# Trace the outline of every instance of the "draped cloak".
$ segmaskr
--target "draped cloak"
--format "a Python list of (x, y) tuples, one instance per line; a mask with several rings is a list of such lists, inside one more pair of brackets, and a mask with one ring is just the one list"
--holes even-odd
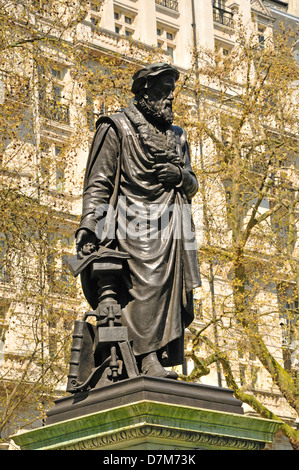
[[(155, 157), (144, 143), (137, 128), (129, 118), (126, 112), (104, 117), (99, 120), (88, 158), (85, 176), (83, 198), (83, 208), (80, 229), (84, 228), (96, 233), (100, 246), (104, 246), (128, 253), (130, 257), (126, 262), (119, 283), (118, 297), (122, 308), (122, 323), (128, 327), (129, 338), (136, 356), (156, 350), (163, 365), (168, 366), (184, 363), (184, 330), (193, 320), (192, 290), (200, 285), (200, 278), (197, 266), (194, 233), (191, 223), (190, 201), (197, 191), (198, 185), (190, 164), (188, 146), (185, 132), (177, 126), (170, 126), (176, 137), (176, 148), (182, 179), (176, 187), (168, 186), (159, 182), (153, 166), (156, 162)], [(97, 308), (97, 289), (95, 281), (91, 279), (89, 267), (80, 275), (84, 293), (92, 308)]]

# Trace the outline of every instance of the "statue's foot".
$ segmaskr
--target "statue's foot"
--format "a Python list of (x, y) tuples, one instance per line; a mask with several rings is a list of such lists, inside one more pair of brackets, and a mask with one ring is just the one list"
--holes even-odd
[(157, 377), (176, 379), (178, 378), (178, 374), (177, 373), (173, 371), (169, 371), (163, 368), (157, 357), (157, 356), (156, 352), (152, 352), (143, 357), (141, 365), (141, 368), (142, 374)]

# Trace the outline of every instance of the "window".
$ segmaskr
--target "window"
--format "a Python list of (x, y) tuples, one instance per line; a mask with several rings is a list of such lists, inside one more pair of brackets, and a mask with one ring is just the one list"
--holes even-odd
[(288, 283), (281, 283), (277, 288), (278, 303), (280, 312), (279, 321), (281, 329), (282, 350), (284, 365), (284, 367), (287, 371), (292, 372), (298, 368), (299, 346), (299, 306), (296, 286)]
[(280, 311), (280, 325), (282, 329), (282, 344), (284, 348), (289, 348), (292, 343), (297, 336), (299, 329), (299, 312), (298, 299), (296, 295), (296, 289), (294, 286), (283, 283), (278, 286), (277, 290), (278, 296), (278, 303)]
[(255, 366), (251, 366), (250, 371), (250, 375), (251, 385), (253, 388), (257, 388), (258, 387), (259, 371), (259, 367)]
[(7, 248), (7, 242), (6, 237), (2, 234), (0, 234), (0, 282), (5, 282), (3, 283), (9, 282), (10, 278), (9, 276), (9, 272), (6, 258)]
[(262, 49), (264, 48), (265, 37), (265, 33), (266, 29), (264, 26), (258, 25), (258, 38), (259, 48)]
[(233, 27), (233, 12), (224, 4), (227, 3), (223, 0), (214, 0), (213, 3), (213, 19), (215, 23), (218, 23), (224, 26), (231, 27)]
[(55, 145), (55, 156), (56, 158), (61, 156), (62, 148), (58, 146)]
[[(278, 248), (284, 253), (288, 248), (288, 246), (293, 249), (295, 248), (296, 236), (290, 234), (290, 213), (284, 213), (281, 211), (276, 211), (271, 217), (271, 224), (275, 237), (275, 243)], [(276, 185), (285, 184), (278, 177), (275, 183)], [(294, 201), (293, 196), (290, 202), (290, 207), (294, 207)], [(272, 209), (274, 205), (274, 202), (270, 201), (269, 202), (270, 209)]]
[(65, 318), (63, 321), (63, 328), (68, 331), (72, 331), (73, 327), (73, 323), (74, 323), (72, 316), (71, 318)]
[(76, 280), (72, 274), (71, 273), (68, 267), (67, 260), (70, 255), (63, 255), (61, 263), (62, 267), (61, 274), (61, 282), (62, 292), (66, 295), (74, 295), (76, 286)]
[(5, 84), (0, 78), (0, 104), (3, 104), (5, 100)]
[(225, 9), (226, 0), (213, 0), (213, 6), (220, 8), (221, 8)]
[(240, 359), (244, 358), (244, 351), (242, 349), (238, 348), (238, 356)]
[(57, 165), (56, 168), (56, 187), (57, 191), (62, 192), (64, 191), (65, 187), (65, 174), (64, 170), (61, 166)]
[(5, 248), (6, 240), (2, 238), (0, 240), (0, 280), (4, 280), (5, 276), (5, 270), (6, 272), (5, 263)]
[(95, 130), (96, 123), (100, 116), (104, 115), (105, 114), (109, 114), (109, 109), (106, 108), (105, 101), (105, 96), (103, 93), (100, 97), (94, 98), (92, 96), (88, 96), (87, 98), (86, 105), (87, 123), (91, 131)]
[(227, 44), (218, 42), (219, 41), (215, 41), (215, 51), (217, 55), (218, 53), (218, 57), (221, 61), (221, 56), (227, 56), (230, 54), (231, 50), (231, 46)]
[(193, 300), (194, 306), (194, 311), (196, 319), (201, 319), (202, 317), (202, 301), (198, 299), (194, 298)]
[(250, 361), (256, 361), (257, 359), (256, 355), (254, 353), (250, 352), (249, 353), (249, 357)]
[(157, 23), (157, 47), (165, 51), (170, 57), (174, 58), (175, 50), (175, 43), (177, 31), (176, 30), (171, 28), (167, 25), (165, 25), (161, 23)]
[(56, 268), (55, 257), (52, 251), (50, 250), (49, 249), (46, 260), (46, 267), (47, 281), (52, 288), (55, 281), (55, 272)]
[(34, 0), (32, 1), (33, 7), (37, 13), (42, 14), (42, 13), (45, 14), (45, 11), (46, 13), (49, 7), (49, 4), (46, 3), (49, 3), (44, 0)]
[(96, 2), (92, 1), (91, 0), (90, 5), (91, 10), (99, 12), (101, 8), (101, 2)]
[(172, 58), (174, 57), (174, 48), (170, 46), (167, 46), (167, 51)]
[(66, 175), (65, 177), (66, 167), (66, 163), (65, 158), (63, 152), (63, 148), (59, 145), (53, 143), (53, 142), (48, 141), (41, 143), (41, 152), (39, 170), (37, 174), (38, 182), (40, 185), (40, 189), (49, 192), (56, 191), (61, 192), (65, 191)]
[(259, 383), (259, 369), (257, 356), (250, 350), (249, 345), (245, 342), (239, 342), (237, 346), (237, 350), (239, 365), (239, 375), (240, 385), (243, 386), (247, 385), (254, 388), (258, 387)]
[(56, 85), (55, 87), (54, 85), (54, 101), (57, 105), (58, 104), (61, 102), (62, 94), (62, 89), (61, 87)]
[(132, 37), (134, 34), (134, 28), (135, 14), (130, 11), (124, 11), (120, 9), (115, 9), (114, 13), (115, 25), (115, 32), (118, 34), (123, 35), (128, 38)]
[(258, 38), (259, 40), (259, 44), (265, 43), (264, 42), (265, 38), (264, 35), (260, 34), (259, 34)]
[(101, 18), (101, 2), (92, 2), (91, 0), (90, 5), (90, 21), (93, 26), (96, 26), (100, 24)]
[(65, 189), (65, 172), (63, 167), (59, 164), (57, 164), (56, 167), (56, 190), (59, 192), (63, 192)]
[(61, 161), (61, 156), (62, 150), (59, 146), (55, 146), (55, 150), (56, 168), (56, 190), (60, 192), (63, 192), (65, 188), (65, 166), (63, 161)]
[(88, 126), (91, 131), (94, 131), (95, 127), (95, 120), (94, 105), (93, 100), (89, 95), (86, 100), (86, 114), (87, 122)]
[[(74, 239), (73, 235), (69, 236), (64, 233), (56, 234), (54, 235), (48, 235), (48, 242), (47, 267), (47, 279), (50, 292), (53, 293), (68, 297), (74, 297), (76, 294), (76, 278), (71, 273), (68, 267), (67, 259), (72, 255)], [(54, 329), (55, 325), (55, 322), (59, 323), (59, 316), (55, 315), (49, 314), (49, 326)]]
[(11, 302), (7, 300), (0, 300), (0, 364), (4, 362), (4, 356), (5, 340), (5, 336), (7, 329), (8, 331), (9, 323), (7, 319), (6, 320), (6, 315), (9, 309)]
[(44, 118), (63, 123), (64, 124), (69, 124), (69, 106), (66, 104), (66, 100), (64, 94), (64, 85), (63, 81), (66, 74), (66, 69), (64, 69), (55, 64), (48, 67), (39, 67), (39, 90), (40, 110), (41, 114)]
[(3, 364), (4, 362), (4, 346), (5, 346), (4, 342), (4, 338), (2, 338), (2, 334), (0, 332), (0, 364)]
[(57, 79), (60, 80), (62, 80), (62, 70), (53, 68), (52, 67), (51, 72), (52, 76)]
[(53, 359), (57, 353), (58, 336), (57, 333), (57, 324), (58, 316), (54, 310), (50, 310), (49, 312), (48, 319), (48, 343), (49, 357)]
[(40, 177), (41, 176), (43, 183), (49, 183), (51, 170), (51, 159), (45, 155), (42, 155), (41, 158)]
[(94, 18), (96, 17), (91, 16), (90, 21), (91, 19), (91, 23), (95, 26), (96, 26), (98, 25), (100, 21), (99, 18)]
[(239, 367), (240, 384), (242, 386), (244, 386), (246, 383), (246, 366), (242, 364)]
[(30, 83), (29, 79), (23, 76), (13, 73), (5, 71), (0, 71), (0, 103), (3, 104), (5, 100), (14, 101), (28, 105), (28, 101), (30, 97)]

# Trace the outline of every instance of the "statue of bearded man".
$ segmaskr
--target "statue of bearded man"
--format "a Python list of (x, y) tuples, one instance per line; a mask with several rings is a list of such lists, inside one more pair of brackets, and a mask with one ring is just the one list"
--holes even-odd
[[(122, 324), (126, 326), (134, 354), (143, 374), (160, 377), (177, 378), (177, 374), (163, 367), (182, 364), (184, 360), (184, 329), (193, 321), (193, 289), (200, 285), (193, 230), (184, 230), (191, 222), (190, 201), (199, 188), (190, 164), (188, 145), (185, 130), (172, 124), (173, 120), (172, 104), (175, 85), (180, 72), (169, 64), (152, 64), (138, 71), (133, 77), (132, 91), (136, 98), (123, 112), (99, 119), (87, 163), (84, 186), (82, 219), (76, 235), (77, 251), (84, 256), (101, 247), (106, 247), (129, 255), (119, 280), (118, 291), (118, 301), (121, 306)], [(87, 267), (81, 274), (82, 287), (88, 301), (93, 308), (97, 307), (97, 289)], [(115, 230), (107, 230), (107, 226), (112, 226)]]

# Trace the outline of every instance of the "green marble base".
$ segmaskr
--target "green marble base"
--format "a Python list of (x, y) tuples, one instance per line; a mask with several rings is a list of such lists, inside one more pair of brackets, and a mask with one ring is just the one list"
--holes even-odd
[(278, 422), (231, 413), (189, 406), (146, 400), (142, 400), (73, 418), (13, 436), (14, 442), (23, 450), (150, 450), (194, 450), (198, 449), (219, 450), (260, 450), (273, 441), (273, 436), (279, 426)]

